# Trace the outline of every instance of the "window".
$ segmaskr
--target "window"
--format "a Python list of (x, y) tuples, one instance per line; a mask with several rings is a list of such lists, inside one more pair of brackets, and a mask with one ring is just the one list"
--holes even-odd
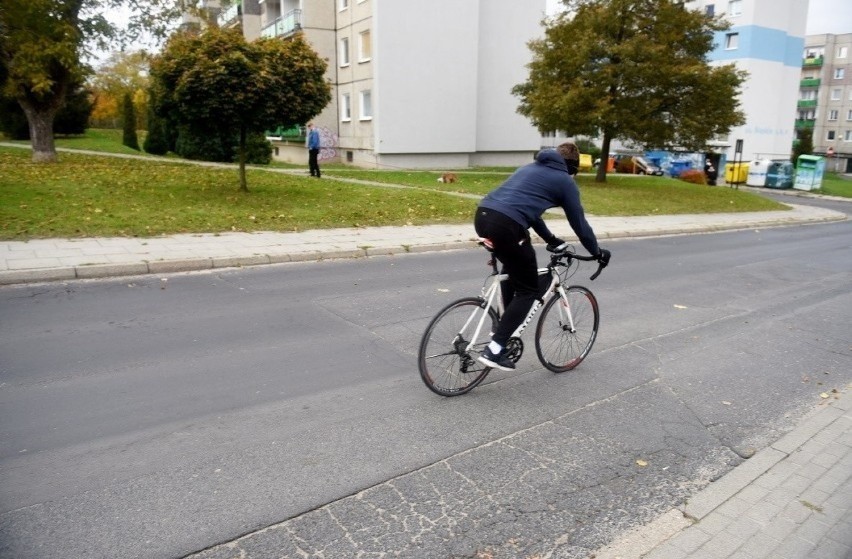
[(371, 60), (371, 35), (369, 30), (359, 33), (359, 62), (365, 62)]
[(349, 49), (349, 38), (342, 38), (340, 41), (340, 51), (339, 55), (341, 67), (349, 66), (350, 62)]
[(827, 133), (826, 139), (829, 141), (831, 141), (835, 140), (836, 132), (833, 130), (829, 130)]
[(738, 48), (738, 33), (726, 33), (725, 48), (727, 50), (733, 50)]
[(341, 95), (340, 108), (341, 106), (341, 120), (346, 122), (351, 121), (351, 98), (349, 93), (345, 93)]
[(848, 121), (852, 121), (852, 109), (850, 109), (849, 111), (848, 109), (846, 120)]
[(814, 100), (817, 98), (816, 94), (817, 94), (816, 90), (811, 89), (807, 90), (800, 91), (800, 100)]
[(846, 142), (852, 141), (852, 130), (846, 130), (844, 134), (844, 141), (848, 141)]
[(840, 100), (842, 96), (842, 89), (840, 88), (835, 88), (831, 90), (830, 99), (833, 100)]
[(834, 70), (834, 79), (843, 79), (845, 75), (845, 69), (843, 68), (838, 68)]
[(836, 58), (846, 58), (848, 53), (848, 47), (846, 46), (838, 46), (836, 54)]
[(705, 6), (705, 9), (706, 15), (710, 16), (714, 16), (715, 8), (714, 9), (714, 4), (709, 4)]
[(373, 115), (372, 110), (371, 90), (365, 90), (360, 92), (360, 120), (371, 120)]
[(831, 110), (829, 111), (828, 120), (830, 121), (834, 121), (838, 120), (838, 110)]
[(728, 3), (728, 15), (733, 16), (737, 16), (741, 15), (742, 11), (742, 0), (730, 0)]
[(347, 9), (349, 5), (349, 0), (339, 0), (339, 10), (341, 11)]

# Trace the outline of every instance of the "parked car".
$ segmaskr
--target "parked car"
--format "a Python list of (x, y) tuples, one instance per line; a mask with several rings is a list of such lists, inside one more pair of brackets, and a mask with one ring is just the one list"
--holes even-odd
[(662, 169), (653, 163), (642, 157), (636, 156), (633, 159), (637, 173), (641, 174), (658, 176), (662, 176), (664, 173)]

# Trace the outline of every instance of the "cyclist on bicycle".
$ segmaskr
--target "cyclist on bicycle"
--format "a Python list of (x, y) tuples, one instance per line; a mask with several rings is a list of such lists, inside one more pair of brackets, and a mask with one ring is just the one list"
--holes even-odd
[(501, 318), (489, 344), (477, 360), (487, 365), (508, 372), (516, 367), (506, 354), (505, 347), (511, 335), (523, 321), (533, 305), (543, 295), (538, 280), (536, 255), (528, 231), (530, 227), (552, 248), (565, 244), (549, 230), (541, 216), (546, 210), (555, 207), (562, 207), (569, 223), (585, 249), (605, 265), (609, 261), (610, 251), (599, 247), (593, 230), (586, 220), (577, 185), (569, 174), (565, 158), (574, 154), (564, 143), (555, 149), (543, 150), (537, 154), (535, 162), (519, 168), (500, 186), (484, 197), (476, 212), (474, 224), (478, 236), (489, 239), (494, 255), (503, 265), (503, 273), (507, 273), (514, 293), (504, 294), (505, 312)]

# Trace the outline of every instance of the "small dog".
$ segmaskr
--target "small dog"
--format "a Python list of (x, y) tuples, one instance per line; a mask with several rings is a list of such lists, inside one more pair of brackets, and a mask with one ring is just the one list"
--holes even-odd
[(437, 179), (437, 182), (446, 183), (453, 183), (457, 182), (457, 177), (455, 174), (451, 173), (443, 173), (440, 178)]

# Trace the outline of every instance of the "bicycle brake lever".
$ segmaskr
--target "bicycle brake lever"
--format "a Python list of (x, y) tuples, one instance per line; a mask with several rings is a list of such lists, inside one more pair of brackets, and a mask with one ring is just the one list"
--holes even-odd
[(594, 281), (600, 274), (605, 266), (603, 263), (599, 262), (599, 265), (597, 271), (590, 277), (590, 281)]

